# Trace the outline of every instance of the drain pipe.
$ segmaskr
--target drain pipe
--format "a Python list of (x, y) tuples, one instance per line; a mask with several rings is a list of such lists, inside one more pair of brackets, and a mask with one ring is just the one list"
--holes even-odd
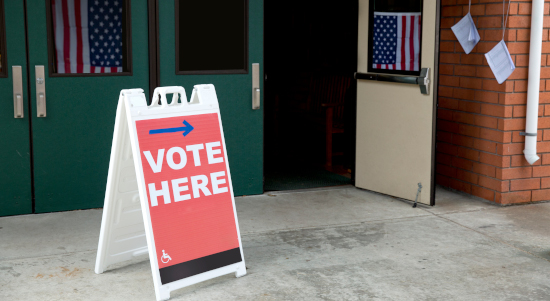
[(536, 153), (537, 141), (538, 118), (539, 104), (539, 96), (541, 61), (543, 24), (544, 10), (544, 0), (532, 0), (532, 6), (530, 44), (528, 82), (526, 118), (526, 124), (525, 133), (520, 133), (525, 135), (525, 147), (523, 151), (525, 158), (531, 165), (536, 162), (539, 158)]

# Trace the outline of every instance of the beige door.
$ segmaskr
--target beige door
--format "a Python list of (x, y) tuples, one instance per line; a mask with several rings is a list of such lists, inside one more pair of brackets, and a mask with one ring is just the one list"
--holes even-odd
[[(437, 83), (434, 79), (437, 75), (437, 53), (439, 25), (439, 0), (359, 0), (358, 57), (358, 75), (368, 79), (357, 79), (357, 144), (356, 167), (356, 186), (362, 188), (409, 200), (415, 200), (419, 182), (423, 186), (417, 202), (434, 205), (434, 160), (435, 110)], [(418, 84), (398, 83), (393, 80), (403, 80), (403, 76), (414, 77), (419, 76), (422, 68), (429, 68), (428, 74), (430, 81), (426, 94), (422, 94)]]

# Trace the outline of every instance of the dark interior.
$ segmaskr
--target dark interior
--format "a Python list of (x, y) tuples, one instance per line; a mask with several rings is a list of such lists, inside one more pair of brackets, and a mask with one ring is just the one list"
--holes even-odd
[[(246, 73), (247, 65), (247, 31), (248, 9), (246, 0), (202, 0), (200, 1), (176, 1), (177, 16), (176, 21), (178, 62), (178, 71), (185, 73), (225, 73)], [(181, 58), (194, 58), (191, 60), (178, 60)], [(213, 20), (206, 23), (205, 20)]]
[(355, 163), (355, 140), (356, 90), (353, 76), (357, 65), (357, 44), (358, 4), (357, 0), (344, 0), (328, 5), (322, 2), (308, 0), (288, 1), (265, 0), (265, 71), (266, 75), (265, 88), (265, 176), (264, 187), (266, 191), (310, 188), (348, 184), (353, 183), (353, 171)]

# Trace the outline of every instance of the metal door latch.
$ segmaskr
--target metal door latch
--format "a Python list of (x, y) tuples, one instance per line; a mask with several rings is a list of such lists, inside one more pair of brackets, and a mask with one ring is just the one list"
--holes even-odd
[(355, 79), (370, 80), (401, 83), (419, 85), (421, 94), (429, 95), (430, 87), (430, 68), (422, 68), (419, 76), (408, 76), (387, 74), (367, 73), (363, 73), (355, 72)]
[(37, 101), (36, 99), (37, 111), (37, 117), (47, 117), (46, 108), (46, 100), (45, 77), (45, 73), (43, 64), (35, 66), (36, 86), (36, 95)]
[(429, 73), (429, 68), (422, 68), (419, 77), (417, 77), (417, 84), (418, 84), (420, 88), (421, 94), (429, 95), (430, 82)]
[(12, 66), (13, 82), (13, 91), (14, 113), (14, 118), (24, 118), (23, 94), (22, 73), (22, 66)]
[(252, 110), (256, 110), (260, 109), (260, 100), (261, 96), (260, 89), (260, 68), (259, 63), (253, 63), (252, 66)]

